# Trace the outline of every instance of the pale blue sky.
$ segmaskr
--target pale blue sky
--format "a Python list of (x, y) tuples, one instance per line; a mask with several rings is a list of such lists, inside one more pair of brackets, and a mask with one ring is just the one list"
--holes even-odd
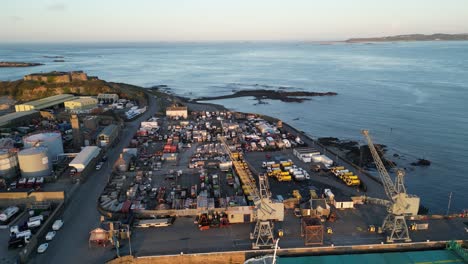
[(413, 33), (468, 33), (468, 0), (320, 0), (184, 0), (71, 0), (67, 1), (43, 0), (0, 0), (0, 42), (75, 41), (209, 41), (268, 40), (340, 40), (352, 37), (378, 36)]

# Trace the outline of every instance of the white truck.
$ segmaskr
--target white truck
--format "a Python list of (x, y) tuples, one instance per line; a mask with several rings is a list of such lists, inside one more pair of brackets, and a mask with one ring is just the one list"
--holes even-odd
[(275, 164), (275, 162), (273, 161), (265, 161), (263, 162), (262, 163), (262, 167), (265, 168)]
[(0, 221), (5, 222), (13, 216), (19, 212), (19, 208), (15, 206), (9, 206), (11, 207), (7, 207), (0, 215)]
[(304, 174), (300, 173), (295, 174), (293, 175), (295, 180), (297, 181), (301, 181), (305, 180), (305, 178)]
[(326, 189), (325, 188), (324, 193), (331, 201), (334, 200), (334, 195), (330, 189)]

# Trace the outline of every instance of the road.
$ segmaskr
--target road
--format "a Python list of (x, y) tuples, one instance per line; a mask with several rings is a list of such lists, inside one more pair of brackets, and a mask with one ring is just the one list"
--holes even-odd
[(88, 244), (89, 232), (100, 225), (100, 215), (97, 209), (97, 202), (100, 195), (106, 184), (108, 176), (111, 172), (113, 163), (117, 160), (123, 148), (126, 147), (137, 130), (141, 121), (146, 120), (154, 114), (156, 110), (156, 101), (153, 96), (149, 95), (149, 105), (147, 110), (141, 117), (134, 121), (127, 123), (121, 134), (120, 140), (116, 146), (108, 151), (108, 160), (103, 168), (99, 171), (95, 171), (89, 175), (87, 181), (82, 184), (73, 196), (71, 201), (66, 207), (63, 215), (64, 225), (53, 240), (49, 244), (49, 248), (45, 253), (31, 257), (31, 263), (103, 263), (115, 256), (115, 251), (101, 248), (89, 248)]

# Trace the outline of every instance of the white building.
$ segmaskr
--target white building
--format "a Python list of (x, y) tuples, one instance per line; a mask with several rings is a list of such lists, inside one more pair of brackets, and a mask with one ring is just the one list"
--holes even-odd
[(98, 102), (98, 100), (94, 98), (90, 97), (82, 97), (68, 101), (65, 102), (64, 105), (67, 110), (88, 110), (96, 107)]
[(97, 99), (106, 103), (113, 103), (118, 101), (119, 100), (119, 96), (116, 94), (100, 93), (99, 95), (98, 93)]
[(166, 109), (166, 116), (171, 117), (180, 117), (187, 118), (188, 116), (188, 108), (185, 106), (171, 106)]
[(70, 163), (69, 166), (74, 167), (77, 171), (78, 172), (82, 172), (88, 165), (91, 161), (99, 155), (101, 149), (99, 147), (95, 146), (85, 146), (81, 151)]

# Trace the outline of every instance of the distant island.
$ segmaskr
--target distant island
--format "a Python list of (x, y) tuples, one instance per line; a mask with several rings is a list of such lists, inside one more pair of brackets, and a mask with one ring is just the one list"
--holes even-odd
[(295, 91), (282, 91), (262, 89), (258, 89), (256, 90), (243, 90), (232, 93), (234, 94), (227, 95), (207, 97), (200, 97), (191, 101), (204, 101), (225, 99), (243, 97), (255, 97), (255, 99), (260, 101), (266, 99), (275, 100), (279, 100), (285, 102), (296, 102), (300, 103), (306, 100), (311, 100), (305, 97), (322, 96), (334, 96), (338, 94), (334, 92), (317, 92)]
[(440, 33), (436, 34), (428, 35), (421, 34), (417, 34), (401, 35), (381, 37), (361, 38), (352, 38), (344, 41), (350, 43), (373, 42), (382, 42), (405, 41), (464, 41), (468, 40), (468, 34), (445, 34)]
[(62, 56), (54, 56), (53, 56), (46, 55), (42, 57), (46, 58), (65, 58)]
[(1, 61), (0, 63), (0, 67), (28, 67), (44, 65), (45, 64), (40, 63), (36, 63), (22, 62), (13, 62)]

